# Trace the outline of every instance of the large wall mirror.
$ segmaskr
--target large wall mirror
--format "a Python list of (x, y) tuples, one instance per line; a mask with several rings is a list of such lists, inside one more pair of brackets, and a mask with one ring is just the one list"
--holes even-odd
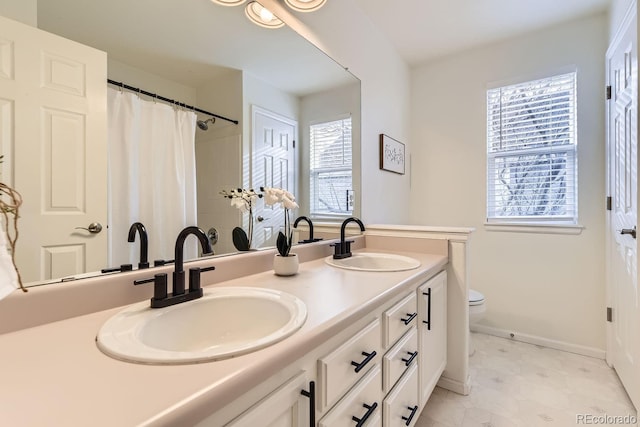
[[(196, 181), (197, 225), (205, 231), (216, 228), (219, 242), (213, 247), (216, 255), (235, 253), (230, 231), (237, 226), (246, 227), (248, 218), (219, 194), (221, 190), (242, 187), (281, 186), (286, 184), (296, 195), (300, 204), (299, 214), (309, 214), (309, 131), (311, 126), (349, 117), (352, 121), (352, 144), (359, 145), (360, 111), (360, 81), (302, 37), (286, 26), (275, 30), (260, 28), (247, 20), (242, 7), (223, 7), (206, 0), (31, 0), (37, 7), (37, 28), (107, 53), (107, 74), (104, 83), (110, 93), (127, 93), (150, 103), (157, 103), (192, 114), (187, 104), (220, 116), (214, 121), (210, 115), (195, 112), (195, 167), (188, 170)], [(153, 216), (142, 218), (129, 217), (126, 229), (113, 225), (115, 199), (137, 203), (136, 197), (129, 194), (101, 193), (109, 190), (102, 179), (95, 183), (88, 172), (85, 184), (74, 182), (71, 173), (64, 176), (69, 199), (77, 191), (107, 201), (102, 234), (108, 232), (98, 256), (89, 261), (90, 244), (99, 234), (89, 232), (90, 217), (62, 227), (45, 215), (36, 222), (42, 233), (58, 228), (69, 240), (44, 249), (29, 237), (18, 240), (18, 264), (26, 284), (57, 283), (66, 278), (76, 279), (100, 274), (100, 270), (131, 263), (137, 269), (140, 241), (127, 242), (128, 224), (141, 221), (150, 233), (148, 260), (172, 258), (176, 232), (166, 228)], [(59, 168), (78, 169), (77, 153), (60, 143), (47, 145), (47, 158), (32, 157), (24, 150), (2, 150), (6, 154), (2, 177), (18, 176), (16, 169), (37, 168), (48, 162)], [(79, 132), (75, 127), (72, 101), (68, 112), (45, 114), (39, 118), (15, 120), (15, 144), (21, 144), (21, 128), (43, 120), (36, 138), (59, 132), (62, 141), (66, 132), (72, 137)], [(182, 175), (179, 169), (167, 165), (163, 171), (137, 170), (115, 162), (106, 145), (83, 155), (89, 158), (109, 158), (108, 173), (117, 177), (135, 175), (136, 179), (158, 182), (162, 173)], [(279, 223), (270, 224), (277, 215), (266, 210), (254, 213), (262, 219), (254, 232), (254, 248), (272, 245)], [(258, 153), (261, 143), (269, 139), (272, 145), (283, 144), (285, 136), (295, 147), (292, 158), (269, 160)], [(106, 82), (106, 78), (177, 101), (174, 105)], [(153, 145), (137, 155), (163, 157), (180, 156)], [(157, 205), (154, 210), (184, 210), (178, 199)], [(63, 58), (51, 55), (60, 62), (49, 70), (52, 74), (74, 66)], [(151, 127), (162, 133), (163, 118), (137, 125)], [(151, 191), (173, 195), (171, 187), (160, 185)], [(109, 132), (113, 133), (106, 106), (102, 114)], [(159, 230), (165, 241), (163, 250), (158, 249), (161, 238), (150, 238)], [(194, 239), (191, 258), (199, 256)], [(79, 247), (77, 253), (57, 249)], [(340, 193), (336, 200), (347, 200), (349, 195)], [(39, 182), (52, 187), (60, 183)], [(110, 102), (107, 93), (103, 102)]]

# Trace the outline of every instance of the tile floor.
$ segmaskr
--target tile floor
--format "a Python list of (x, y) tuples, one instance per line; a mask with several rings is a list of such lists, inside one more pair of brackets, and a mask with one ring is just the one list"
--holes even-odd
[[(621, 425), (638, 427), (637, 423), (631, 424), (617, 423), (611, 416), (636, 416), (635, 411), (613, 370), (602, 360), (473, 332), (472, 337), (477, 352), (470, 358), (470, 369), (472, 389), (467, 397), (440, 388), (436, 388), (414, 427), (566, 427), (591, 424), (600, 426)], [(605, 422), (604, 416), (609, 416), (610, 424)], [(578, 420), (578, 414), (585, 414), (584, 418)], [(586, 418), (587, 414), (595, 418)]]

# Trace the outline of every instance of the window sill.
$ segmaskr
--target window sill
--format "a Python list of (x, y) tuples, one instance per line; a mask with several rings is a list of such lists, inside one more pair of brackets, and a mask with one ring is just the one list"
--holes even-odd
[(583, 225), (575, 224), (558, 224), (551, 223), (547, 224), (537, 223), (519, 223), (497, 222), (485, 222), (485, 228), (487, 231), (504, 232), (534, 233), (539, 234), (554, 234), (579, 235), (585, 227)]

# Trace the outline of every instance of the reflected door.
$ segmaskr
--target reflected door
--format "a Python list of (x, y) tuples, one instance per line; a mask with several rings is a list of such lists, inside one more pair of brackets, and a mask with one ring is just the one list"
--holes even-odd
[(609, 331), (608, 360), (613, 365), (635, 406), (640, 407), (640, 314), (638, 290), (637, 261), (637, 241), (633, 231), (637, 224), (637, 163), (638, 158), (637, 145), (637, 62), (636, 19), (635, 15), (622, 30), (621, 35), (609, 50), (607, 57), (608, 80), (611, 86), (611, 98), (608, 104), (608, 166), (612, 200), (612, 208), (609, 219), (609, 247), (610, 299), (612, 306), (612, 321)]
[[(252, 185), (256, 190), (260, 187), (274, 187), (286, 189), (295, 195), (295, 137), (297, 130), (297, 122), (253, 105), (253, 154)], [(284, 226), (284, 210), (279, 204), (275, 207), (266, 206), (260, 201), (255, 214), (255, 218), (253, 247), (275, 246), (278, 233)], [(291, 221), (295, 219), (295, 213), (291, 213)]]
[[(2, 179), (20, 192), (24, 200), (20, 213), (19, 227), (20, 235), (17, 245), (16, 258), (24, 283), (63, 277), (100, 269), (107, 258), (107, 238), (105, 230), (97, 232), (98, 227), (89, 227), (93, 223), (107, 226), (106, 99), (106, 54), (97, 50), (0, 16), (0, 133), (2, 152), (5, 156)], [(93, 232), (75, 227), (91, 228)]]

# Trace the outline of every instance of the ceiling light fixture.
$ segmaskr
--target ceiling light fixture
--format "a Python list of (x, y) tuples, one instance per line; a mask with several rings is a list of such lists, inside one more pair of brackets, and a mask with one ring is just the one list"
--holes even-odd
[[(245, 14), (252, 22), (262, 27), (274, 29), (284, 26), (284, 22), (277, 17), (269, 10), (256, 1), (250, 1), (245, 8)], [(321, 8), (326, 2), (326, 0), (285, 0), (286, 5), (292, 9), (299, 12), (312, 12)], [(244, 4), (247, 0), (210, 0), (214, 3), (225, 6), (236, 6)]]
[(210, 0), (213, 2), (220, 5), (225, 6), (237, 6), (242, 4), (246, 2), (246, 0)]
[(245, 13), (248, 18), (254, 23), (262, 27), (267, 28), (273, 29), (283, 27), (285, 23), (278, 18), (270, 11), (257, 2), (252, 0), (245, 8)]
[(326, 2), (326, 0), (285, 0), (285, 3), (291, 8), (299, 12), (310, 12), (315, 11), (321, 8)]

